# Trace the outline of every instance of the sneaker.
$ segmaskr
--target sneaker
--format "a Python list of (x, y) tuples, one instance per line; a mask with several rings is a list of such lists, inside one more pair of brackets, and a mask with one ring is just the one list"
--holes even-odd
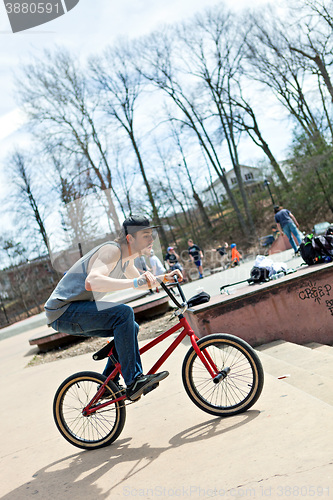
[(169, 375), (169, 372), (165, 371), (159, 373), (148, 375), (139, 375), (131, 385), (127, 387), (126, 394), (129, 400), (133, 401), (141, 397), (142, 394), (145, 394), (157, 387), (159, 382), (164, 379)]

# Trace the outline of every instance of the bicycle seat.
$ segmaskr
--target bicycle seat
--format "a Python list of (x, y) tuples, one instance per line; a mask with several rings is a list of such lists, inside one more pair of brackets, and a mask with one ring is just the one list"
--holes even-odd
[(105, 359), (108, 355), (112, 347), (113, 349), (114, 345), (114, 338), (104, 346), (98, 351), (93, 354), (92, 357), (95, 361)]

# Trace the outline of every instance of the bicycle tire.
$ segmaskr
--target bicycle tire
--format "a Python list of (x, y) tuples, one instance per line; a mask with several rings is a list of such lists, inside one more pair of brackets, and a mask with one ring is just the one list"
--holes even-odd
[[(59, 387), (54, 397), (53, 410), (53, 414), (56, 425), (62, 436), (74, 446), (85, 449), (97, 449), (111, 444), (120, 434), (124, 426), (126, 417), (126, 411), (124, 400), (119, 401), (98, 411), (98, 410), (89, 416), (83, 416), (82, 411), (96, 393), (99, 387), (107, 379), (103, 374), (87, 371), (74, 374), (66, 379)], [(119, 388), (113, 381), (109, 381), (105, 389), (114, 400), (118, 396)], [(105, 392), (104, 397), (100, 402), (105, 402)]]
[(192, 402), (202, 410), (210, 414), (223, 417), (235, 415), (244, 412), (254, 405), (262, 391), (264, 380), (264, 373), (259, 357), (251, 346), (243, 340), (235, 336), (227, 334), (213, 334), (201, 338), (197, 343), (201, 352), (207, 350), (219, 370), (230, 368), (230, 372), (216, 384), (192, 346), (183, 360), (182, 375), (183, 383), (186, 391)]

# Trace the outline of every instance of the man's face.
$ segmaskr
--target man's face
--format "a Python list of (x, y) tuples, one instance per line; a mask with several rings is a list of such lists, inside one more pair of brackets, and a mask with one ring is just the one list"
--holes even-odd
[(193, 240), (188, 240), (188, 246), (192, 246), (193, 244)]
[(146, 249), (148, 251), (147, 252), (151, 250), (153, 245), (154, 240), (153, 235), (153, 230), (151, 229), (146, 229), (139, 231), (133, 235), (132, 235), (130, 239), (130, 243), (133, 253), (136, 252), (141, 252)]

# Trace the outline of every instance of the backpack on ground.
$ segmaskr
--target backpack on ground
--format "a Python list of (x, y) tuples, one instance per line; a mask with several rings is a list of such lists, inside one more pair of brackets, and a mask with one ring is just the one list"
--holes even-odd
[(251, 270), (250, 274), (250, 278), (247, 282), (260, 283), (268, 281), (269, 281), (269, 269), (264, 267), (260, 267), (254, 266)]
[(309, 265), (313, 265), (322, 261), (322, 257), (320, 253), (315, 249), (314, 242), (314, 236), (311, 232), (311, 234), (306, 235), (302, 242), (301, 243), (299, 248), (301, 256), (305, 263)]
[(333, 234), (324, 234), (326, 235), (321, 235), (313, 238), (313, 242), (312, 245), (314, 249), (321, 258), (320, 262), (332, 262), (333, 258)]

